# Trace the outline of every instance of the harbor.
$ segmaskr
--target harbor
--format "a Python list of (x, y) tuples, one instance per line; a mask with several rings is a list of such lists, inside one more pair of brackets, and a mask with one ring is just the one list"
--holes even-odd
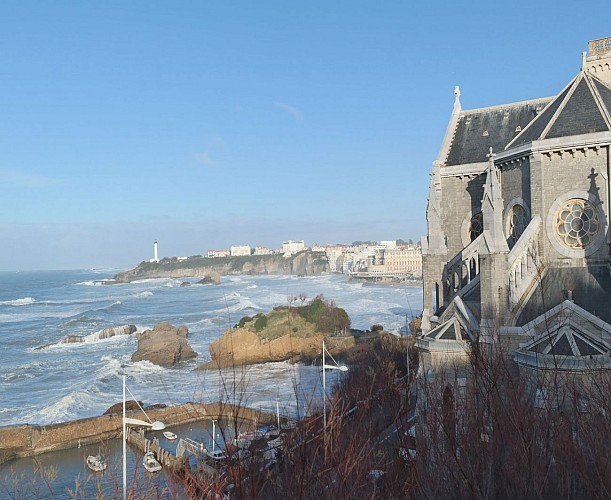
[[(215, 481), (223, 472), (222, 461), (210, 459), (207, 452), (211, 450), (231, 450), (233, 454), (239, 449), (233, 445), (236, 435), (263, 435), (256, 430), (273, 427), (278, 421), (278, 415), (257, 410), (216, 403), (212, 404), (186, 404), (179, 407), (146, 409), (149, 418), (162, 420), (171, 432), (151, 431), (144, 428), (127, 428), (126, 472), (128, 491), (167, 494), (177, 488), (183, 488), (186, 481), (201, 484)], [(122, 415), (110, 415), (38, 428), (37, 426), (0, 427), (0, 446), (6, 458), (7, 451), (6, 445), (21, 440), (27, 445), (13, 451), (11, 458), (0, 467), (0, 498), (12, 488), (21, 494), (33, 494), (37, 492), (64, 494), (68, 491), (80, 491), (85, 495), (100, 491), (111, 497), (119, 495), (123, 463), (121, 435)], [(87, 468), (86, 457), (100, 454), (108, 467), (102, 472), (93, 472)], [(162, 466), (158, 473), (147, 472), (142, 465), (143, 457), (151, 451)], [(174, 434), (176, 438), (169, 439), (165, 436)], [(284, 424), (288, 420), (282, 417)]]

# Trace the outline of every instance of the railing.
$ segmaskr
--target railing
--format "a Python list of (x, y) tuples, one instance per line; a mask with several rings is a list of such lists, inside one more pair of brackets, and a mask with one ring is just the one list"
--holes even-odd
[(479, 250), (480, 244), (484, 235), (480, 235), (475, 239), (447, 263), (444, 268), (445, 298), (445, 304), (449, 303), (462, 289), (466, 287), (479, 276)]
[(203, 455), (205, 449), (203, 444), (195, 441), (189, 438), (180, 438), (176, 450), (176, 456), (180, 457), (184, 456), (186, 452), (196, 456), (200, 456)]
[(541, 217), (537, 214), (531, 221), (519, 239), (509, 253), (508, 258), (509, 290), (509, 301), (510, 309), (513, 309), (520, 301), (525, 292), (529, 289), (535, 279), (537, 278), (540, 264), (539, 259), (537, 242), (541, 224)]

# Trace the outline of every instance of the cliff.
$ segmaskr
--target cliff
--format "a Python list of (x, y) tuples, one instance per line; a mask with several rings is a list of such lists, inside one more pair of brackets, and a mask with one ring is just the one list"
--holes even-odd
[(327, 344), (327, 350), (335, 356), (340, 355), (355, 345), (355, 340), (353, 336), (327, 337), (321, 334), (304, 337), (287, 334), (281, 337), (269, 340), (258, 336), (257, 334), (246, 329), (238, 329), (225, 332), (223, 336), (210, 344), (209, 349), (212, 360), (206, 364), (198, 366), (197, 370), (213, 369), (278, 361), (305, 362), (322, 357), (322, 341), (325, 340)]
[(131, 270), (119, 273), (110, 282), (127, 283), (135, 280), (151, 278), (174, 278), (201, 277), (215, 283), (219, 283), (215, 276), (240, 275), (283, 275), (316, 276), (328, 271), (328, 262), (324, 253), (318, 252), (304, 251), (286, 258), (280, 254), (253, 256), (213, 258), (197, 257), (192, 257), (187, 260), (163, 259), (159, 263), (143, 262)]

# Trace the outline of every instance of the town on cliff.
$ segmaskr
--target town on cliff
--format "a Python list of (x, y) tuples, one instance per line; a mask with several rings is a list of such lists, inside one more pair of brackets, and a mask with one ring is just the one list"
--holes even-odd
[(187, 257), (178, 256), (159, 258), (158, 241), (154, 242), (153, 258), (143, 261), (136, 268), (116, 274), (113, 279), (103, 282), (106, 284), (130, 282), (138, 279), (155, 278), (175, 278), (200, 277), (203, 283), (219, 284), (221, 276), (234, 275), (282, 275), (315, 276), (327, 273), (344, 273), (352, 279), (380, 283), (418, 282), (422, 275), (422, 255), (420, 245), (400, 240), (391, 240), (376, 242), (357, 242), (347, 245), (314, 245), (308, 248), (303, 240), (295, 241), (289, 240), (282, 243), (277, 251), (262, 246), (234, 245), (228, 250), (208, 250), (206, 256), (198, 255)]

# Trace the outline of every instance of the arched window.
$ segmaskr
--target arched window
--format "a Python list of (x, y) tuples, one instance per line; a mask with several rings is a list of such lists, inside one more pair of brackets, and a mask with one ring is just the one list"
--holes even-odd
[(512, 207), (509, 217), (508, 224), (508, 238), (510, 247), (512, 247), (518, 240), (526, 228), (528, 223), (528, 215), (525, 209), (522, 205), (517, 204)]
[(483, 231), (483, 212), (478, 212), (472, 216), (469, 227), (469, 237), (470, 241), (474, 241), (477, 237), (481, 235)]

